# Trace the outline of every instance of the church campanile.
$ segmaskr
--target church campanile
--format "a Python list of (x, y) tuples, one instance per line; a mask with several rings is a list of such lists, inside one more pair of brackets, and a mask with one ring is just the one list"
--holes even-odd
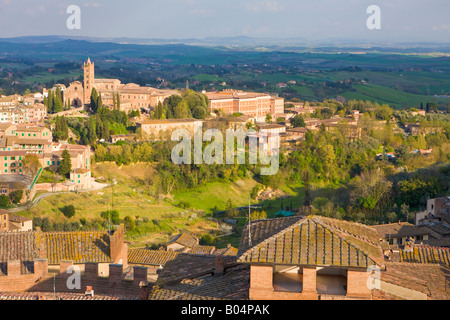
[(83, 102), (86, 106), (86, 104), (90, 104), (90, 100), (92, 89), (94, 85), (95, 73), (95, 67), (94, 63), (90, 61), (89, 57), (87, 61), (84, 65), (84, 100)]

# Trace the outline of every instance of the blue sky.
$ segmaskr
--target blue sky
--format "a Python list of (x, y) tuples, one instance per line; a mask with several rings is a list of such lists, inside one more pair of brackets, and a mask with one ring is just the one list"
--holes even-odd
[[(158, 38), (203, 38), (213, 36), (222, 37), (243, 36), (281, 38), (304, 38), (309, 40), (344, 39), (397, 41), (431, 41), (450, 42), (450, 0), (166, 0), (162, 1), (150, 0), (39, 0), (0, 0), (0, 37), (8, 37), (38, 35), (61, 35), (109, 37)], [(68, 30), (65, 22), (69, 16), (66, 12), (67, 7), (73, 4), (81, 7), (81, 30)], [(378, 5), (381, 9), (381, 30), (368, 30), (365, 23), (369, 16), (366, 12), (368, 5)]]

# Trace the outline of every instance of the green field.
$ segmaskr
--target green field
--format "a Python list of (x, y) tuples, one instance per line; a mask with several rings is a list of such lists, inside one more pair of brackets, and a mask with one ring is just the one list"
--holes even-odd
[(203, 74), (199, 74), (192, 77), (190, 78), (193, 80), (198, 80), (202, 82), (212, 82), (212, 83), (216, 82), (220, 82), (227, 81), (222, 78), (214, 76), (215, 75)]
[[(433, 96), (421, 95), (404, 92), (387, 87), (371, 84), (364, 85), (355, 85), (356, 93), (369, 98), (386, 103), (392, 106), (416, 107), (420, 106), (421, 101), (424, 105), (428, 102), (436, 101), (437, 102), (446, 102), (450, 103), (450, 99), (437, 99)], [(356, 96), (351, 97), (353, 92), (349, 92), (342, 95), (347, 98), (355, 98)]]
[(40, 83), (38, 84), (46, 83), (52, 81), (56, 81), (56, 82), (67, 79), (72, 79), (84, 76), (82, 72), (73, 72), (62, 74), (54, 74), (50, 72), (45, 72), (47, 73), (40, 73), (33, 76), (29, 76), (22, 79), (28, 83)]
[(218, 182), (212, 183), (184, 192), (175, 193), (174, 199), (177, 204), (181, 201), (187, 202), (194, 208), (202, 210), (208, 213), (213, 213), (215, 207), (219, 211), (225, 210), (226, 203), (230, 198), (234, 206), (239, 207), (248, 205), (249, 201), (248, 198), (254, 186), (258, 183), (252, 179), (247, 179), (245, 180), (240, 180), (234, 183), (228, 182)]

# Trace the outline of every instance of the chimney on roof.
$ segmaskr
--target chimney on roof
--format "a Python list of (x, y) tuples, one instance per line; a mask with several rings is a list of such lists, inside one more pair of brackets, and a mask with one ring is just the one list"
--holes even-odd
[(224, 275), (225, 271), (225, 259), (222, 257), (224, 256), (217, 256), (215, 259), (215, 264), (214, 275), (218, 275), (219, 276)]
[(148, 300), (149, 296), (148, 285), (147, 281), (142, 281), (139, 283), (140, 291), (140, 300)]

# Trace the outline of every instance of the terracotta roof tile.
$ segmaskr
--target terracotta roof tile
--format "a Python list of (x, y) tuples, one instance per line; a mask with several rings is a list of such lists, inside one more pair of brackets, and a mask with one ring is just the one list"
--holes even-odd
[(381, 272), (381, 279), (382, 281), (427, 294), (429, 299), (448, 300), (450, 299), (450, 292), (448, 289), (450, 282), (450, 270), (449, 268), (434, 264), (422, 264), (424, 265), (405, 263), (386, 263), (386, 271)]
[(410, 250), (399, 250), (401, 262), (418, 263), (425, 264), (439, 264), (450, 268), (450, 249), (446, 248), (436, 248), (424, 246), (415, 246)]
[[(381, 247), (374, 242), (376, 233), (367, 226), (320, 217), (296, 217), (256, 221), (251, 224), (250, 229), (252, 236), (252, 247), (248, 243), (248, 224), (244, 229), (241, 246), (238, 255), (238, 262), (245, 263), (288, 264), (301, 265), (328, 265), (366, 268), (372, 264), (383, 265), (383, 256)], [(361, 231), (366, 230), (366, 235)]]
[(225, 261), (225, 271), (223, 275), (214, 275), (216, 257), (212, 256), (202, 256), (186, 254), (179, 254), (177, 258), (167, 263), (160, 275), (150, 295), (150, 300), (248, 300), (250, 271), (248, 266), (236, 264), (235, 258), (227, 258)]
[(175, 243), (177, 243), (190, 248), (197, 244), (198, 244), (198, 239), (194, 237), (194, 236), (187, 233), (182, 233), (184, 234), (181, 234), (172, 240), (168, 242), (168, 244)]
[(110, 262), (110, 239), (108, 233), (99, 231), (81, 232), (54, 232), (48, 233), (31, 231), (29, 232), (6, 232), (0, 233), (0, 262), (6, 262), (10, 260), (32, 261), (36, 258), (45, 256), (48, 260), (48, 264), (58, 264), (62, 260), (71, 260), (75, 263), (94, 262)]
[(155, 265), (157, 266), (161, 265), (164, 266), (167, 262), (172, 260), (176, 258), (179, 253), (175, 252), (159, 250), (137, 249), (128, 249), (128, 263), (135, 264)]

